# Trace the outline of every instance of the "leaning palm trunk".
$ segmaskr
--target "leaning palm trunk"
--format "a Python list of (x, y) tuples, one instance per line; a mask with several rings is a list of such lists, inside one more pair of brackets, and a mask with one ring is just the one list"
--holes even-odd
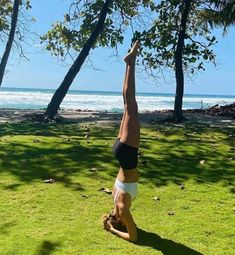
[(184, 87), (184, 74), (183, 70), (182, 57), (184, 46), (184, 41), (186, 33), (186, 29), (187, 21), (190, 9), (190, 6), (192, 1), (190, 0), (185, 0), (184, 3), (184, 7), (182, 15), (180, 28), (175, 56), (175, 66), (176, 86), (176, 91), (174, 107), (173, 120), (176, 122), (183, 120), (182, 107), (183, 103)]
[(14, 2), (12, 15), (10, 31), (8, 39), (5, 50), (2, 57), (0, 65), (0, 86), (1, 86), (5, 71), (7, 63), (11, 50), (14, 39), (17, 23), (19, 10), (20, 0), (15, 0)]
[(109, 9), (109, 5), (111, 4), (112, 0), (106, 0), (104, 5), (101, 11), (99, 19), (97, 24), (95, 28), (86, 42), (84, 46), (79, 55), (69, 70), (61, 84), (54, 94), (50, 102), (47, 107), (46, 111), (44, 115), (44, 120), (53, 119), (58, 112), (59, 107), (67, 93), (68, 90), (79, 71), (89, 53), (90, 50), (94, 44), (101, 32), (102, 32), (104, 23)]

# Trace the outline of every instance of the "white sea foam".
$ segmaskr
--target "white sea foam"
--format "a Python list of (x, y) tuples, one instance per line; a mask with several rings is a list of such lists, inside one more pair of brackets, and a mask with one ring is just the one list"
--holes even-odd
[[(70, 109), (92, 110), (105, 111), (123, 111), (123, 101), (121, 93), (101, 92), (69, 92), (64, 99), (61, 105), (61, 108)], [(46, 107), (50, 101), (53, 95), (53, 91), (46, 90), (12, 89), (0, 89), (0, 108), (36, 109), (41, 109)], [(140, 94), (137, 95), (137, 99), (139, 111), (149, 111), (165, 109), (173, 109), (174, 103), (174, 95), (165, 94)], [(217, 104), (224, 105), (235, 101), (235, 96), (214, 96), (192, 95), (185, 95), (183, 102), (183, 109), (208, 107)]]

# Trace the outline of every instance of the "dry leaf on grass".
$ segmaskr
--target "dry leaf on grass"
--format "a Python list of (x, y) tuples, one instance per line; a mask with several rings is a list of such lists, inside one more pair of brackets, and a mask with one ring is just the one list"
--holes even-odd
[(81, 194), (80, 195), (85, 198), (89, 198), (87, 195)]
[(92, 168), (88, 170), (91, 172), (97, 172), (99, 170), (96, 168)]
[(40, 140), (35, 138), (34, 140), (33, 138), (33, 143), (40, 143)]
[(112, 190), (111, 189), (102, 187), (102, 188), (99, 189), (99, 191), (102, 191), (108, 194), (112, 194)]
[(85, 139), (89, 139), (90, 138), (90, 134), (88, 132), (85, 136)]
[(156, 196), (155, 196), (151, 199), (155, 201), (160, 201), (160, 197)]
[(203, 165), (205, 164), (205, 160), (200, 160), (200, 164)]
[(55, 183), (55, 179), (51, 178), (49, 179), (43, 180), (44, 183), (51, 183), (49, 184)]
[(184, 184), (180, 184), (182, 185), (179, 185), (180, 189), (184, 189), (185, 188)]

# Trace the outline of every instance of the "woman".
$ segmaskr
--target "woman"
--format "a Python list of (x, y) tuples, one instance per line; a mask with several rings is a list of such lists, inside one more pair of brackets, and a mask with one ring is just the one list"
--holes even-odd
[(135, 65), (138, 46), (138, 42), (135, 42), (130, 52), (124, 59), (126, 63), (126, 71), (123, 88), (124, 112), (119, 131), (118, 138), (113, 148), (114, 154), (118, 161), (119, 161), (120, 167), (115, 183), (113, 191), (114, 207), (112, 214), (104, 216), (103, 223), (104, 221), (104, 228), (114, 234), (128, 241), (136, 241), (138, 237), (137, 234), (137, 228), (133, 218), (130, 212), (130, 209), (132, 201), (137, 195), (137, 185), (139, 178), (137, 167), (138, 152), (140, 137), (140, 129), (138, 117), (138, 109), (135, 94)]

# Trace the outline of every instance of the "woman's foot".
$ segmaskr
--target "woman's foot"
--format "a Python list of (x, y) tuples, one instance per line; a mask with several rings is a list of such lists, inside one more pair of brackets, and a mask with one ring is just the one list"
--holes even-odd
[(124, 61), (128, 64), (129, 64), (133, 61), (135, 61), (137, 53), (138, 53), (139, 42), (137, 40), (132, 47), (129, 53), (125, 56)]

